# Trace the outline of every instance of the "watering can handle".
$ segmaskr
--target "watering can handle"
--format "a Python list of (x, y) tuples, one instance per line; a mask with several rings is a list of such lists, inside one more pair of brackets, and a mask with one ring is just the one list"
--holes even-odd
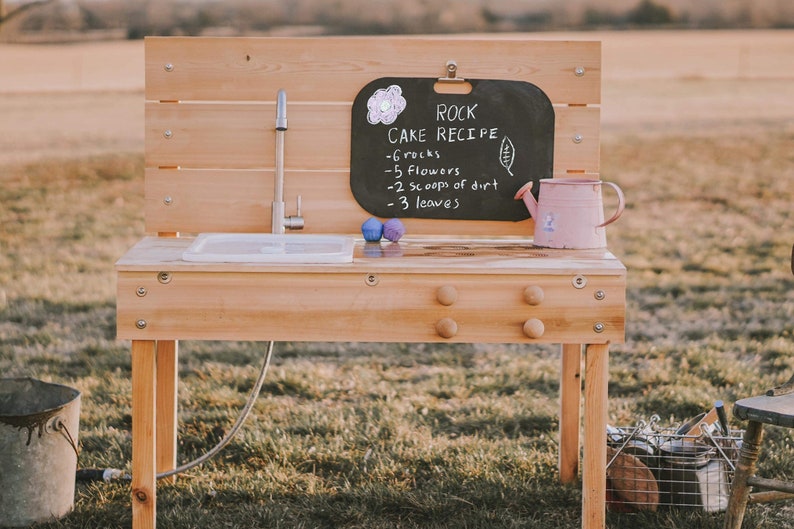
[(608, 225), (615, 221), (620, 217), (623, 212), (625, 208), (625, 199), (624, 194), (620, 187), (616, 184), (611, 182), (603, 181), (602, 180), (602, 184), (607, 185), (613, 188), (617, 194), (618, 198), (618, 204), (617, 209), (611, 218), (606, 221), (598, 226), (596, 227), (603, 227)]

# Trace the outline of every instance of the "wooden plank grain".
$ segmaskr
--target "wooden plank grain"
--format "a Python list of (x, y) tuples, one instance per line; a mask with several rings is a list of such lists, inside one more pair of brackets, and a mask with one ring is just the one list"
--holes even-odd
[[(152, 233), (171, 231), (183, 233), (219, 232), (270, 232), (273, 189), (273, 170), (216, 170), (147, 168), (145, 180), (145, 209), (146, 231)], [(350, 191), (348, 171), (308, 171), (286, 170), (284, 192), (288, 212), (294, 212), (298, 194), (302, 197), (305, 226), (303, 233), (360, 233), (361, 224), (371, 215), (358, 204)], [(533, 231), (533, 221), (477, 221), (409, 218), (402, 220), (410, 235), (443, 235), (480, 236), (497, 234), (501, 236), (530, 236)], [(598, 179), (598, 174), (576, 174), (576, 176)], [(560, 174), (555, 177), (564, 177), (570, 175)]]
[(294, 100), (351, 101), (359, 89), (373, 79), (397, 75), (405, 77), (444, 77), (447, 60), (456, 60), (459, 76), (465, 78), (526, 80), (541, 87), (555, 104), (599, 104), (601, 95), (600, 42), (540, 40), (522, 37), (497, 39), (488, 37), (400, 37), (246, 38), (208, 38), (150, 37), (145, 39), (146, 98), (150, 100), (226, 100), (274, 100), (278, 89), (287, 87)]
[[(146, 124), (145, 137), (146, 163), (148, 167), (221, 168), (272, 168), (275, 160), (275, 105), (246, 102), (234, 104), (218, 103), (149, 103), (145, 106)], [(285, 164), (292, 169), (315, 170), (349, 170), (351, 145), (351, 104), (303, 104), (290, 102), (288, 110), (289, 129), (285, 136)], [(599, 139), (600, 109), (596, 107), (562, 107), (555, 107), (554, 172), (564, 172), (574, 170), (599, 172)]]

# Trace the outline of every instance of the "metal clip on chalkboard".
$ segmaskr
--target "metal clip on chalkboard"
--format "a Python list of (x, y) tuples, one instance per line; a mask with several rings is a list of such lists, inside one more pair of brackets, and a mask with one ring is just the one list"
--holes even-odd
[(457, 77), (457, 63), (453, 60), (448, 60), (446, 64), (446, 76), (438, 78), (438, 82), (445, 83), (464, 83), (466, 79)]

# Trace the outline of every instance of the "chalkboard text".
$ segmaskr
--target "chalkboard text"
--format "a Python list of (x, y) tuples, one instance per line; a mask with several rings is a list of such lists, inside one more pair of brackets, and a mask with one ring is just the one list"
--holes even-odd
[(513, 198), (515, 191), (527, 182), (551, 177), (554, 131), (554, 113), (550, 101), (536, 86), (521, 81), (494, 81), (469, 79), (472, 89), (468, 94), (445, 94), (434, 91), (435, 78), (383, 78), (371, 82), (360, 91), (352, 106), (351, 189), (358, 202), (375, 216), (462, 219), (523, 220), (528, 216), (526, 208)]

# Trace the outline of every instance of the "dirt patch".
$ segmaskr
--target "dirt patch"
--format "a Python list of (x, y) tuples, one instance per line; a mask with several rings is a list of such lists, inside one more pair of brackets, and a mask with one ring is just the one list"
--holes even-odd
[(144, 90), (144, 54), (143, 41), (112, 41), (87, 43), (39, 45), (4, 44), (0, 46), (0, 94), (17, 93), (96, 91), (125, 91)]
[(143, 95), (144, 77), (142, 40), (61, 45), (0, 45), (0, 130), (0, 163), (28, 162), (48, 158), (67, 158), (115, 152), (143, 152)]

